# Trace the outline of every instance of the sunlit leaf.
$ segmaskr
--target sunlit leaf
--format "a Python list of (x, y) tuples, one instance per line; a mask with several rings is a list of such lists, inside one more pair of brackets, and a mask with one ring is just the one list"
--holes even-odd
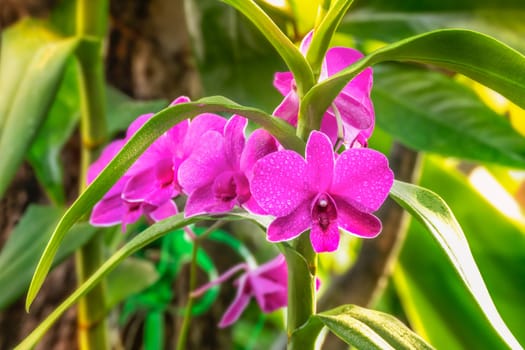
[(410, 61), (434, 65), (443, 68), (461, 73), (493, 89), (523, 108), (525, 108), (525, 57), (517, 51), (490, 37), (473, 31), (457, 29), (447, 29), (434, 31), (405, 39), (383, 47), (373, 52), (354, 64), (320, 83), (311, 89), (304, 98), (301, 108), (303, 113), (307, 118), (307, 125), (319, 125), (321, 117), (337, 95), (348, 82), (366, 67), (385, 61)]
[(525, 168), (525, 138), (515, 131), (508, 120), (487, 107), (469, 88), (439, 73), (403, 65), (384, 65), (376, 68), (374, 74), (375, 82), (372, 96), (376, 110), (377, 125), (397, 139), (412, 148), (481, 162), (488, 162), (521, 168)]
[(427, 229), (438, 242), (460, 275), (463, 281), (476, 300), (493, 327), (507, 344), (512, 348), (520, 348), (519, 342), (514, 337), (499, 314), (490, 296), (470, 250), (468, 243), (459, 224), (447, 204), (435, 193), (425, 188), (399, 181), (395, 181), (390, 195), (403, 207), (424, 224)]
[[(459, 283), (459, 277), (452, 264), (446, 260), (446, 256), (435, 240), (425, 233), (425, 228), (415, 221), (410, 227), (408, 236), (400, 256), (400, 264), (394, 275), (394, 280), (411, 325), (439, 348), (455, 349), (476, 348), (503, 348), (501, 339), (493, 329), (467, 288)], [(499, 312), (515, 336), (522, 344), (525, 340), (525, 331), (522, 326), (522, 316), (525, 311), (525, 307), (521, 301), (525, 285), (517, 281), (525, 281), (525, 272), (521, 267), (525, 258), (525, 237), (521, 226), (506, 217), (495, 207), (487, 202), (467, 181), (466, 176), (437, 157), (425, 157), (422, 170), (421, 184), (439, 193), (451, 207), (460, 222), (480, 271)]]

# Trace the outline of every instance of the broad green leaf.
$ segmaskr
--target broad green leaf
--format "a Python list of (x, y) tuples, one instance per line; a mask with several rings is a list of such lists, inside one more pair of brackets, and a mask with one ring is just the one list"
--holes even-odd
[(525, 138), (514, 130), (509, 121), (487, 107), (471, 89), (439, 73), (403, 65), (384, 65), (376, 68), (374, 74), (375, 82), (372, 97), (375, 106), (378, 126), (409, 147), (420, 150), (482, 162), (488, 162), (521, 168), (525, 167)]
[(295, 136), (294, 128), (282, 120), (268, 115), (259, 110), (238, 105), (224, 97), (210, 97), (194, 102), (175, 105), (167, 108), (158, 113), (150, 119), (144, 125), (128, 142), (114, 159), (108, 164), (104, 170), (77, 199), (64, 215), (55, 230), (40, 260), (32, 280), (26, 301), (26, 309), (30, 306), (42, 284), (49, 269), (50, 264), (60, 244), (64, 235), (70, 227), (91, 209), (96, 203), (126, 171), (146, 148), (157, 138), (171, 127), (184, 119), (191, 118), (199, 114), (219, 112), (237, 113), (262, 126), (275, 136), (283, 146), (303, 152), (305, 144)]
[(311, 89), (304, 98), (301, 108), (303, 113), (307, 118), (307, 125), (315, 125), (319, 123), (321, 117), (337, 95), (348, 82), (366, 67), (385, 61), (410, 61), (434, 65), (443, 68), (461, 73), (485, 85), (498, 92), (521, 107), (525, 108), (525, 57), (517, 51), (490, 37), (473, 31), (458, 29), (450, 29), (435, 31), (408, 38), (383, 47), (373, 52), (354, 64), (320, 83)]
[(433, 349), (422, 338), (413, 332), (405, 325), (393, 316), (381, 312), (363, 308), (355, 305), (344, 305), (328, 311), (317, 314), (311, 317), (318, 319), (334, 333), (348, 344), (356, 347), (360, 349), (408, 349), (418, 350), (425, 349)]
[(76, 72), (76, 65), (71, 61), (67, 66), (64, 77), (58, 90), (47, 117), (40, 128), (37, 132), (27, 154), (27, 158), (35, 172), (38, 180), (50, 198), (56, 203), (62, 205), (65, 203), (65, 199), (63, 179), (63, 167), (60, 160), (60, 152), (72, 133), (77, 124), (79, 113), (79, 96)]
[(178, 214), (151, 226), (136, 236), (116, 252), (103, 264), (63, 302), (48, 315), (44, 321), (40, 323), (38, 327), (15, 348), (19, 350), (33, 348), (44, 334), (52, 325), (67, 309), (73, 305), (84, 295), (100, 282), (107, 274), (115, 269), (127, 257), (161, 237), (167, 233), (191, 224), (202, 219), (201, 217), (184, 218), (182, 214)]
[(315, 34), (312, 38), (311, 43), (306, 56), (307, 60), (311, 65), (315, 75), (318, 76), (320, 72), (322, 62), (333, 36), (341, 21), (353, 2), (353, 0), (334, 0), (328, 11), (320, 23), (315, 29)]
[(106, 97), (107, 105), (106, 110), (108, 134), (114, 135), (127, 129), (128, 126), (140, 115), (154, 112), (160, 110), (168, 105), (168, 101), (162, 99), (141, 101), (143, 100), (135, 100), (116, 89), (110, 86), (106, 86)]
[[(338, 31), (357, 38), (361, 41), (370, 40), (378, 40), (389, 43), (434, 30), (448, 28), (460, 28), (478, 31), (491, 36), (524, 53), (525, 45), (522, 39), (525, 32), (525, 25), (522, 19), (525, 15), (525, 7), (509, 9), (500, 7), (488, 9), (474, 7), (468, 10), (453, 10), (431, 9), (427, 8), (417, 12), (400, 9), (393, 9), (389, 10), (365, 6), (354, 8), (350, 14), (343, 19)], [(404, 2), (395, 2), (399, 7), (403, 7)]]
[(395, 181), (390, 194), (394, 200), (425, 225), (428, 230), (437, 241), (452, 263), (463, 281), (476, 300), (487, 318), (504, 341), (512, 348), (520, 348), (519, 342), (515, 338), (499, 314), (491, 298), (476, 264), (462, 230), (454, 215), (443, 199), (433, 192), (425, 188), (399, 181)]
[(205, 96), (220, 94), (228, 97), (244, 105), (248, 105), (270, 111), (278, 105), (282, 97), (278, 91), (272, 87), (273, 74), (278, 71), (285, 71), (286, 67), (277, 52), (251, 22), (240, 13), (231, 7), (216, 0), (191, 0), (185, 14), (191, 24), (189, 28), (196, 60)]
[(125, 260), (110, 273), (107, 278), (107, 299), (106, 308), (109, 310), (128, 297), (145, 289), (154, 283), (160, 277), (154, 266), (151, 262), (144, 259), (130, 258)]
[[(58, 89), (67, 63), (79, 42), (78, 38), (57, 40), (40, 47), (31, 59), (28, 66), (12, 67), (24, 70), (10, 73), (6, 79), (16, 79), (20, 81), (14, 95), (4, 90), (10, 86), (9, 81), (0, 89), (0, 95), (10, 94), (9, 106), (0, 117), (3, 122), (0, 137), (0, 150), (2, 150), (2, 157), (0, 157), (0, 197), (2, 196), (24, 157), (26, 152), (48, 113), (50, 107)], [(11, 48), (3, 46), (2, 52), (11, 50)], [(2, 58), (2, 62), (7, 61)]]
[(268, 16), (257, 6), (253, 0), (221, 0), (234, 7), (246, 16), (253, 23), (272, 45), (277, 51), (294, 75), (299, 95), (302, 96), (310, 87), (314, 85), (314, 77), (311, 69), (309, 65), (298, 49), (294, 45)]
[(21, 82), (22, 74), (27, 70), (35, 56), (36, 52), (43, 47), (57, 40), (57, 35), (50, 30), (42, 21), (31, 19), (25, 19), (6, 29), (2, 33), (0, 57), (0, 136), (11, 106)]
[[(394, 275), (394, 281), (412, 326), (440, 349), (501, 348), (505, 346), (492, 327), (468, 290), (459, 280), (459, 276), (436, 241), (429, 236), (418, 222), (413, 222), (400, 257), (400, 264)], [(522, 326), (522, 316), (525, 312), (525, 307), (522, 302), (522, 296), (525, 289), (525, 271), (522, 267), (525, 260), (525, 238), (522, 227), (508, 218), (476, 192), (468, 182), (466, 177), (451, 165), (435, 157), (425, 157), (422, 170), (421, 184), (439, 193), (451, 207), (462, 227), (478, 266), (492, 298), (505, 322), (518, 340), (523, 344), (525, 340), (525, 330)]]
[[(0, 254), (0, 284), (2, 288), (0, 295), (0, 309), (4, 309), (24, 293), (28, 289), (32, 274), (40, 256), (55, 226), (64, 210), (56, 207), (31, 205), (10, 235)], [(55, 258), (53, 265), (58, 264), (91, 238), (97, 229), (86, 224), (81, 224), (74, 227), (66, 234), (64, 241)]]

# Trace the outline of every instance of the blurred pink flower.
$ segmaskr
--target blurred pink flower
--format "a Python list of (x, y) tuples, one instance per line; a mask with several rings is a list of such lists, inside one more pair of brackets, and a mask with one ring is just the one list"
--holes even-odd
[(378, 218), (371, 214), (379, 208), (386, 198), (393, 183), (393, 174), (389, 167), (387, 158), (377, 151), (365, 148), (355, 148), (347, 150), (335, 158), (330, 141), (326, 135), (314, 130), (310, 135), (306, 147), (306, 160), (294, 151), (284, 150), (267, 155), (255, 164), (251, 187), (252, 195), (262, 209), (277, 218), (268, 226), (267, 236), (269, 241), (276, 242), (293, 239), (306, 230), (311, 228), (310, 237), (315, 252), (329, 252), (337, 249), (339, 242), (339, 227), (352, 234), (366, 238), (372, 238), (378, 235), (381, 230), (381, 223)]
[[(351, 80), (343, 89), (333, 102), (341, 117), (344, 131), (344, 143), (350, 147), (366, 146), (367, 140), (371, 135), (373, 130), (375, 121), (374, 110), (370, 97), (373, 80), (371, 68), (367, 68)], [(299, 98), (296, 92), (295, 81), (291, 72), (277, 72), (274, 78), (274, 86), (285, 97), (281, 103), (273, 113), (296, 127), (299, 109)], [(359, 60), (363, 55), (358, 51), (351, 48), (335, 47), (329, 49), (322, 64), (319, 81), (323, 81)], [(320, 130), (329, 136), (331, 142), (335, 145), (337, 138), (337, 123), (334, 108), (330, 107), (323, 117)], [(314, 32), (310, 32), (301, 43), (301, 51), (305, 56)]]
[(254, 268), (245, 263), (234, 266), (218, 278), (193, 292), (192, 296), (196, 297), (202, 294), (212, 286), (222, 283), (240, 271), (244, 271), (242, 275), (233, 282), (234, 286), (237, 287), (237, 293), (235, 298), (223, 316), (218, 326), (223, 328), (235, 323), (248, 305), (249, 301), (253, 296), (263, 312), (268, 313), (276, 310), (287, 305), (287, 267), (285, 259), (282, 255), (278, 255), (276, 258), (258, 267)]

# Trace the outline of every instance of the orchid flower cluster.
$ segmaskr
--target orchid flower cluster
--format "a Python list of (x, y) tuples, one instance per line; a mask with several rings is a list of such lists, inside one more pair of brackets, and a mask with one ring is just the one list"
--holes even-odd
[[(267, 241), (278, 242), (292, 240), (308, 230), (313, 250), (318, 253), (335, 251), (339, 246), (340, 230), (363, 238), (373, 238), (381, 232), (381, 222), (373, 213), (382, 205), (393, 183), (393, 174), (384, 155), (366, 147), (374, 127), (374, 111), (370, 96), (372, 84), (372, 69), (367, 68), (346, 85), (323, 116), (320, 131), (312, 131), (308, 138), (304, 157), (294, 151), (284, 149), (272, 135), (263, 129), (257, 129), (246, 139), (247, 118), (235, 114), (228, 120), (216, 114), (205, 113), (179, 123), (166, 132), (151, 145), (98, 203), (93, 209), (90, 221), (95, 226), (122, 225), (123, 229), (144, 215), (151, 221), (158, 221), (178, 213), (174, 198), (181, 195), (188, 196), (183, 212), (186, 217), (202, 214), (224, 214), (237, 207), (258, 215), (270, 215), (274, 217), (267, 231)], [(198, 295), (211, 286), (224, 281), (240, 271), (245, 272), (234, 282), (238, 289), (237, 295), (221, 321), (219, 326), (227, 326), (236, 321), (253, 296), (263, 311), (268, 312), (287, 305), (287, 272), (284, 258), (279, 256), (258, 268), (242, 264), (232, 268), (217, 280), (193, 293)], [(285, 97), (272, 114), (295, 126), (298, 120), (299, 102), (293, 75), (289, 71), (275, 74), (274, 86)], [(361, 58), (362, 54), (351, 48), (335, 47), (326, 52), (319, 80), (324, 80)], [(110, 143), (89, 170), (88, 181), (92, 181), (131, 137), (153, 114), (141, 115), (130, 125), (124, 138)], [(301, 51), (305, 56), (312, 36), (311, 32), (301, 43)], [(188, 97), (178, 97), (172, 104), (188, 102)]]

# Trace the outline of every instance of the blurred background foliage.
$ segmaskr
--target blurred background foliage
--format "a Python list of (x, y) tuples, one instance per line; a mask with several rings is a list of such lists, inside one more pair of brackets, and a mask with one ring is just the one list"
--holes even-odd
[[(525, 243), (523, 210), (525, 203), (525, 112), (494, 92), (462, 76), (428, 66), (409, 64), (382, 64), (375, 68), (373, 97), (378, 125), (369, 146), (391, 155), (398, 145), (403, 145), (402, 157), (418, 157), (408, 174), (415, 181), (439, 194), (450, 205), (465, 233), (477, 263), (498, 310), (518, 340), (524, 344)], [(4, 244), (0, 253), (0, 281), (3, 286), (0, 297), (1, 325), (43, 315), (21, 316), (16, 300), (24, 293), (35, 265), (56, 220), (74, 196), (75, 169), (74, 160), (78, 144), (77, 126), (79, 105), (74, 59), (66, 46), (73, 27), (71, 1), (34, 1), (20, 2), (9, 1), (0, 3), (1, 20), (11, 25), (3, 29), (0, 62), (0, 126), (2, 215), (0, 225)], [(241, 103), (272, 112), (282, 98), (272, 86), (273, 74), (286, 67), (269, 43), (235, 10), (216, 0), (152, 1), (111, 2), (111, 30), (108, 34), (107, 57), (107, 92), (109, 134), (118, 136), (137, 115), (158, 110), (181, 93), (196, 97), (219, 94)], [(403, 220), (396, 228), (397, 240), (404, 240), (397, 262), (384, 270), (379, 296), (369, 300), (372, 306), (398, 316), (438, 349), (505, 348), (438, 245), (425, 234), (419, 222)], [(486, 33), (525, 54), (525, 3), (521, 0), (436, 0), (414, 1), (356, 0), (343, 22), (332, 44), (352, 46), (366, 52), (404, 38), (438, 28), (466, 28)], [(169, 237), (143, 251), (115, 274), (112, 304), (121, 306), (122, 345), (128, 348), (158, 349), (172, 344), (185, 294), (185, 253)], [(214, 327), (233, 295), (233, 288), (226, 286), (209, 297), (220, 302), (203, 304), (208, 312), (197, 310), (194, 334), (206, 334), (189, 341), (200, 348), (282, 349), (282, 312), (262, 316), (253, 304), (233, 328), (220, 331)], [(224, 254), (224, 243), (232, 252), (249, 250), (260, 263), (276, 254), (257, 227), (235, 222), (224, 229), (230, 232), (203, 247), (202, 282), (243, 258), (242, 254)], [(261, 0), (257, 1), (293, 41), (298, 42), (314, 26), (319, 0)], [(337, 254), (321, 256), (321, 294), (330, 299), (332, 281), (356, 272), (353, 264), (363, 252), (361, 241), (346, 237)], [(92, 235), (94, 230), (79, 224), (68, 236), (80, 235), (84, 240), (68, 240), (61, 251), (57, 264)], [(0, 348), (9, 348), (31, 330), (27, 325), (11, 339), (2, 325)], [(139, 229), (132, 226), (125, 237), (116, 230), (108, 235), (108, 247), (116, 247)], [(339, 294), (347, 295), (347, 304), (362, 285), (345, 285)], [(58, 65), (55, 70), (40, 68), (49, 57)], [(57, 345), (61, 336), (49, 337), (45, 346)], [(336, 340), (330, 340), (329, 349), (346, 348)], [(35, 12), (41, 19), (24, 18)], [(131, 279), (136, 288), (125, 288)], [(23, 199), (12, 200), (24, 192)]]

